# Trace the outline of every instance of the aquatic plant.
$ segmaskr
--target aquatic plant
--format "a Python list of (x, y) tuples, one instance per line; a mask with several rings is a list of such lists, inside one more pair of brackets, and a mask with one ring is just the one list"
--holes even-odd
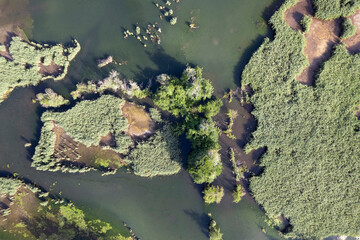
[[(10, 45), (8, 51), (11, 56), (11, 60), (4, 57), (0, 56), (0, 102), (4, 100), (14, 88), (19, 87), (38, 84), (39, 82), (48, 78), (54, 78), (55, 80), (59, 80), (65, 77), (69, 64), (80, 50), (81, 48), (79, 43), (75, 40), (74, 41), (75, 47), (65, 48), (61, 45), (59, 45), (45, 47), (39, 44), (24, 41), (19, 37), (16, 36), (11, 39)], [(47, 74), (42, 74), (40, 64), (45, 66), (53, 64), (61, 68), (61, 72), (57, 71), (55, 75)]]
[(171, 25), (175, 25), (177, 22), (177, 17), (172, 17), (169, 22), (170, 22)]
[(238, 112), (236, 110), (230, 109), (229, 109), (227, 113), (227, 114), (229, 121), (227, 128), (224, 132), (227, 136), (233, 139), (235, 139), (235, 137), (232, 133), (232, 129), (234, 122), (234, 121), (237, 117), (238, 116)]
[(179, 147), (179, 143), (177, 137), (173, 133), (173, 131), (169, 125), (165, 125), (161, 130), (156, 132), (153, 136), (137, 145), (124, 160), (132, 164), (132, 169), (134, 170), (134, 174), (146, 177), (150, 177), (158, 175), (171, 175), (176, 173), (180, 171), (181, 167), (181, 152)]
[(224, 195), (224, 188), (219, 186), (207, 185), (203, 191), (204, 196), (202, 197), (204, 198), (204, 202), (208, 204), (215, 203), (219, 204), (221, 201)]
[(55, 108), (60, 106), (69, 104), (70, 103), (69, 100), (65, 99), (64, 98), (63, 96), (59, 95), (49, 88), (47, 88), (46, 90), (45, 88), (45, 93), (41, 93), (37, 94), (35, 99), (34, 100), (35, 102), (39, 102), (41, 106), (46, 108), (53, 107)]
[(341, 36), (342, 39), (346, 39), (351, 37), (355, 34), (357, 30), (356, 26), (352, 23), (351, 19), (347, 18), (345, 18), (343, 22), (342, 28), (343, 30)]
[[(258, 126), (246, 147), (247, 152), (266, 146), (266, 151), (259, 160), (264, 170), (262, 174), (251, 179), (250, 188), (257, 202), (261, 204), (271, 219), (277, 219), (281, 214), (290, 221), (291, 226), (284, 234), (287, 238), (320, 239), (335, 235), (360, 236), (358, 214), (360, 207), (357, 200), (360, 180), (357, 173), (360, 169), (358, 158), (360, 154), (359, 146), (359, 121), (355, 116), (355, 109), (358, 104), (360, 70), (360, 57), (356, 55), (350, 56), (344, 46), (337, 46), (331, 58), (325, 62), (313, 87), (306, 86), (298, 82), (296, 78), (308, 64), (304, 53), (305, 37), (299, 32), (291, 29), (284, 21), (284, 12), (298, 1), (287, 1), (271, 19), (276, 34), (273, 41), (266, 39), (252, 57), (242, 75), (242, 86), (249, 85), (254, 92), (250, 99), (254, 107), (252, 113), (257, 120)], [(323, 3), (327, 10), (340, 5), (318, 0), (316, 4)], [(324, 12), (323, 8), (317, 8), (317, 16), (335, 16)]]

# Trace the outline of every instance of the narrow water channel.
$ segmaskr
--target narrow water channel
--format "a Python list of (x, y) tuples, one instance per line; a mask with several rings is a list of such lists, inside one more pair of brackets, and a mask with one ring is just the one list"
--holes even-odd
[[(66, 95), (73, 89), (75, 83), (88, 79), (98, 80), (110, 70), (116, 68), (123, 76), (142, 82), (161, 73), (179, 74), (187, 63), (203, 66), (206, 77), (212, 80), (218, 93), (222, 93), (225, 89), (236, 87), (239, 83), (241, 71), (253, 52), (270, 33), (262, 18), (269, 7), (274, 5), (272, 0), (206, 0), (196, 1), (182, 0), (178, 4), (171, 2), (174, 13), (178, 18), (178, 23), (173, 26), (159, 18), (160, 13), (151, 0), (76, 0), (30, 0), (30, 12), (34, 21), (31, 35), (33, 40), (40, 42), (56, 42), (65, 43), (75, 37), (82, 46), (82, 51), (70, 68), (68, 77), (62, 81), (55, 83), (51, 80), (45, 82), (36, 87), (16, 89), (7, 100), (0, 105), (0, 170), (12, 173), (16, 173), (57, 194), (69, 199), (98, 217), (115, 224), (128, 223), (140, 238), (146, 240), (168, 240), (191, 239), (198, 240), (207, 239), (208, 212), (212, 212), (224, 235), (224, 240), (243, 239), (280, 239), (276, 232), (265, 227), (264, 215), (250, 197), (246, 197), (238, 204), (233, 204), (229, 190), (219, 206), (205, 206), (202, 199), (200, 186), (193, 184), (188, 174), (183, 169), (178, 175), (148, 179), (125, 173), (102, 177), (100, 173), (72, 174), (41, 172), (30, 167), (31, 151), (23, 147), (26, 142), (36, 142), (39, 136), (41, 111), (31, 100), (36, 92), (49, 86)], [(123, 39), (122, 28), (133, 30), (133, 24), (144, 26), (157, 22), (162, 29), (162, 45), (150, 44), (145, 48), (136, 39)], [(96, 66), (96, 59), (112, 54), (116, 61), (126, 61), (127, 65), (117, 66), (111, 65), (99, 70)], [(247, 131), (244, 127), (250, 116), (244, 112), (243, 120), (237, 122), (237, 128)], [(199, 28), (190, 31), (187, 21), (194, 21)], [(227, 168), (221, 181), (231, 180)], [(261, 229), (266, 228), (266, 235)]]

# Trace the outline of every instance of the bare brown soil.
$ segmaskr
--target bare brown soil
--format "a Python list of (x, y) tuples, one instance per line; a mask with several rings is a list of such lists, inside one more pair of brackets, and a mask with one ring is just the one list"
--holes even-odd
[(130, 136), (140, 136), (145, 134), (151, 132), (152, 127), (153, 123), (150, 116), (142, 107), (126, 102), (122, 108), (122, 112), (125, 118), (128, 120), (129, 124), (128, 130), (126, 134)]
[(44, 65), (41, 63), (38, 64), (39, 68), (39, 73), (43, 75), (44, 77), (47, 76), (53, 76), (55, 77), (59, 75), (63, 72), (64, 68), (57, 65), (53, 62), (52, 61), (50, 65)]
[(350, 54), (355, 54), (360, 52), (360, 10), (353, 15), (349, 17), (354, 25), (356, 26), (357, 30), (354, 36), (351, 37), (342, 41), (346, 46)]
[(101, 139), (102, 146), (92, 146), (88, 147), (81, 143), (73, 140), (63, 129), (54, 123), (53, 122), (54, 126), (53, 130), (56, 137), (55, 142), (54, 157), (60, 162), (64, 162), (68, 161), (86, 165), (94, 167), (95, 159), (104, 159), (111, 160), (109, 167), (112, 169), (116, 169), (123, 165), (126, 165), (120, 155), (112, 150), (108, 149), (103, 149), (102, 147), (114, 141), (111, 134), (109, 134)]
[(1, 210), (9, 208), (11, 212), (7, 217), (0, 213), (0, 227), (14, 234), (19, 237), (24, 237), (26, 234), (27, 238), (25, 239), (35, 239), (30, 231), (26, 227), (22, 227), (32, 220), (31, 219), (39, 215), (37, 209), (40, 205), (40, 201), (32, 191), (26, 186), (22, 185), (15, 194), (14, 196), (7, 195), (0, 198), (0, 208)]
[[(340, 42), (339, 37), (341, 33), (341, 20), (338, 19), (327, 21), (312, 18), (312, 21), (309, 32), (305, 34), (306, 42), (306, 46), (304, 52), (309, 61), (309, 66), (297, 77), (298, 81), (307, 85), (313, 85), (315, 76), (319, 69), (322, 63), (326, 61), (331, 55), (334, 45)], [(307, 15), (312, 17), (313, 13), (312, 5), (310, 0), (299, 0), (299, 2), (288, 10), (285, 12), (285, 22), (295, 30), (301, 31), (302, 29), (299, 23), (303, 16)]]

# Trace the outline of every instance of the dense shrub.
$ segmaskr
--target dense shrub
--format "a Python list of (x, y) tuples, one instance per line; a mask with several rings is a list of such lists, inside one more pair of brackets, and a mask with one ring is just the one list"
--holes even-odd
[(349, 18), (345, 18), (343, 22), (342, 29), (343, 29), (341, 37), (342, 39), (346, 39), (352, 37), (354, 35), (355, 35), (357, 29), (355, 25), (353, 25), (351, 20)]
[(300, 22), (301, 25), (303, 29), (304, 33), (308, 33), (310, 29), (312, 21), (312, 18), (310, 16), (304, 15)]
[(345, 235), (358, 236), (360, 223), (358, 216), (360, 212), (359, 197), (360, 187), (360, 163), (358, 159), (359, 153), (359, 121), (355, 116), (356, 107), (359, 105), (358, 96), (360, 88), (360, 59), (359, 55), (350, 56), (344, 46), (338, 46), (331, 59), (327, 61), (315, 83), (316, 87), (309, 87), (299, 83), (295, 78), (308, 64), (303, 54), (304, 37), (296, 31), (291, 30), (283, 21), (284, 10), (297, 1), (287, 1), (271, 19), (277, 32), (274, 41), (266, 40), (253, 56), (242, 75), (242, 85), (249, 84), (254, 91), (251, 101), (255, 108), (252, 113), (258, 121), (258, 126), (247, 146), (247, 150), (266, 147), (266, 151), (260, 160), (265, 172), (251, 180), (250, 188), (258, 202), (262, 205), (269, 216), (274, 219), (282, 214), (290, 220), (291, 227), (285, 237), (312, 239), (322, 239), (331, 235)]
[(333, 19), (341, 17), (345, 17), (355, 13), (356, 10), (360, 8), (360, 2), (356, 0), (313, 0), (313, 4), (315, 9), (315, 17), (320, 18), (326, 20)]
[(221, 201), (224, 195), (224, 188), (219, 186), (216, 186), (210, 185), (206, 187), (205, 188), (203, 192), (204, 196), (203, 196), (205, 203), (209, 204), (214, 203), (215, 203), (219, 204)]
[(187, 159), (188, 161), (188, 171), (192, 177), (195, 183), (201, 184), (206, 182), (211, 184), (216, 178), (216, 177), (220, 175), (222, 171), (222, 165), (220, 155), (217, 150), (213, 150), (195, 149), (189, 155)]
[(131, 151), (129, 155), (125, 160), (133, 164), (133, 169), (135, 174), (146, 177), (160, 175), (169, 175), (174, 174), (180, 171), (181, 167), (180, 163), (181, 161), (181, 152), (179, 148), (179, 143), (177, 137), (173, 133), (172, 129), (169, 125), (165, 125), (161, 130), (157, 132), (147, 140), (139, 143), (136, 148)]
[(209, 230), (209, 240), (223, 240), (223, 234), (221, 232), (219, 227), (216, 222), (211, 216), (209, 213), (211, 220), (210, 219)]

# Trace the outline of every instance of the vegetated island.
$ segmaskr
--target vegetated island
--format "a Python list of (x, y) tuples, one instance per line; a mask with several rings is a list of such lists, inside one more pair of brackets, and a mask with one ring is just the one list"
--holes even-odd
[[(165, 123), (157, 123), (141, 106), (127, 102), (122, 98), (110, 95), (104, 95), (95, 100), (85, 100), (78, 103), (72, 108), (63, 112), (46, 111), (41, 118), (43, 125), (39, 142), (35, 150), (32, 166), (39, 170), (79, 172), (84, 172), (95, 168), (107, 173), (114, 173), (118, 168), (131, 165), (135, 174), (142, 176), (168, 175), (177, 173), (180, 169), (181, 156), (177, 138), (171, 134), (171, 127)], [(152, 108), (153, 117), (159, 119), (159, 114)], [(157, 130), (153, 131), (157, 126)]]
[[(258, 203), (262, 205), (270, 219), (276, 225), (286, 218), (290, 225), (279, 227), (286, 238), (321, 239), (331, 236), (360, 236), (360, 194), (360, 164), (359, 160), (360, 152), (359, 92), (360, 88), (360, 49), (354, 50), (354, 42), (349, 43), (341, 38), (341, 19), (350, 18), (357, 29), (354, 36), (346, 39), (359, 39), (359, 24), (353, 16), (360, 7), (360, 1), (318, 0), (308, 1), (287, 0), (272, 17), (270, 21), (276, 33), (274, 40), (267, 39), (254, 54), (242, 74), (242, 87), (250, 86), (254, 93), (249, 97), (254, 107), (253, 114), (258, 122), (258, 126), (247, 146), (248, 152), (265, 146), (265, 152), (261, 158), (261, 164), (264, 168), (263, 173), (250, 181), (250, 189)], [(295, 12), (312, 19), (302, 21), (304, 29), (296, 27), (301, 19)], [(353, 29), (350, 33), (346, 33), (345, 38), (355, 33)]]
[(5, 100), (14, 88), (24, 86), (35, 85), (44, 80), (50, 78), (57, 80), (63, 79), (67, 73), (70, 62), (73, 60), (81, 48), (79, 43), (74, 39), (73, 46), (66, 48), (60, 44), (52, 46), (45, 44), (43, 45), (32, 42), (28, 40), (24, 40), (18, 36), (13, 36), (10, 41), (4, 45), (0, 45), (0, 103)]
[(134, 240), (137, 238), (123, 224), (116, 226), (111, 226), (110, 224), (99, 219), (93, 219), (83, 211), (77, 208), (74, 204), (63, 199), (49, 196), (49, 192), (45, 192), (33, 185), (27, 184), (20, 180), (11, 178), (0, 177), (0, 228), (3, 230), (2, 237), (21, 239), (88, 239), (119, 240)]
[(222, 104), (221, 100), (213, 96), (213, 88), (210, 82), (202, 77), (202, 69), (198, 67), (194, 68), (187, 67), (180, 79), (164, 74), (157, 76), (157, 89), (153, 92), (148, 89), (141, 90), (136, 83), (119, 80), (117, 72), (111, 71), (109, 77), (96, 84), (91, 82), (78, 84), (77, 90), (71, 93), (74, 99), (78, 99), (89, 93), (103, 94), (106, 90), (120, 91), (128, 96), (142, 98), (148, 95), (154, 100), (154, 104), (163, 110), (168, 111), (178, 118), (176, 126), (172, 126), (161, 118), (161, 114), (154, 108), (150, 108), (148, 113), (142, 106), (126, 101), (118, 95), (103, 95), (95, 100), (83, 100), (70, 109), (62, 112), (46, 111), (41, 118), (43, 125), (39, 142), (35, 150), (32, 166), (40, 170), (79, 172), (85, 172), (95, 168), (100, 170), (107, 174), (113, 173), (119, 168), (124, 166), (131, 167), (135, 174), (142, 176), (170, 175), (178, 172), (181, 168), (181, 153), (178, 140), (179, 136), (185, 133), (186, 137), (191, 141), (193, 150), (188, 157), (188, 170), (196, 183), (212, 182), (222, 172), (222, 165), (220, 160), (218, 139), (220, 132), (212, 119), (219, 111)]

